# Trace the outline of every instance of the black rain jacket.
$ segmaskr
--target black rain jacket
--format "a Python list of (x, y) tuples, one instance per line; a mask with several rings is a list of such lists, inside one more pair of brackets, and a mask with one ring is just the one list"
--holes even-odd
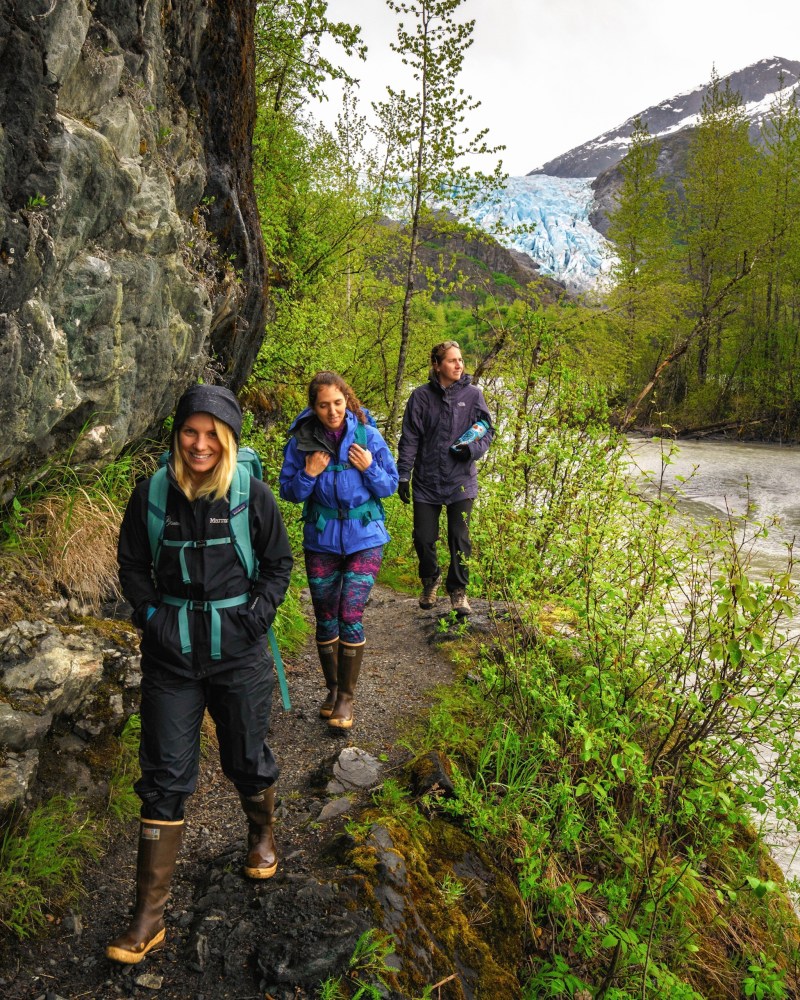
[[(288, 588), (293, 560), (286, 530), (271, 489), (263, 482), (252, 478), (248, 515), (254, 554), (259, 568), (256, 580), (250, 581), (232, 543), (183, 550), (191, 583), (183, 584), (179, 548), (162, 546), (156, 573), (153, 569), (147, 529), (148, 480), (137, 483), (124, 515), (118, 546), (119, 576), (123, 594), (134, 608), (133, 621), (143, 631), (141, 643), (142, 670), (160, 669), (197, 678), (241, 666), (248, 667), (269, 660), (266, 633)], [(230, 536), (228, 499), (189, 501), (174, 481), (171, 471), (163, 538), (187, 541)], [(209, 611), (190, 610), (188, 616), (192, 645), (192, 653), (182, 654), (178, 620), (179, 608), (161, 603), (161, 594), (207, 601), (235, 597), (247, 592), (251, 596), (247, 603), (221, 610), (221, 660), (211, 659)]]

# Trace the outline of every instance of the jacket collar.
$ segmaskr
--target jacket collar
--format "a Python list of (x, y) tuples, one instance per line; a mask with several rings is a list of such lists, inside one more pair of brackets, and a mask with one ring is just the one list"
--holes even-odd
[[(335, 456), (335, 449), (331, 441), (326, 435), (323, 427), (311, 408), (306, 408), (295, 419), (289, 429), (289, 437), (295, 437), (298, 449), (303, 452), (326, 450)], [(357, 419), (350, 410), (346, 410), (345, 415), (346, 428), (345, 437), (352, 431)]]
[(458, 381), (453, 383), (445, 389), (439, 381), (437, 376), (433, 373), (429, 375), (429, 386), (443, 396), (448, 390), (452, 390), (456, 387), (462, 387), (471, 384), (472, 379), (471, 375), (464, 373)]

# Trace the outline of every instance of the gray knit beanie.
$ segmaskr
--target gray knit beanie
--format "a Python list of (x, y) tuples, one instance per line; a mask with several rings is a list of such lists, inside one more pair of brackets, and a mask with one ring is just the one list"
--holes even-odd
[(238, 443), (242, 425), (242, 413), (241, 408), (234, 394), (228, 389), (220, 386), (200, 384), (190, 387), (182, 396), (178, 402), (173, 420), (173, 435), (177, 435), (180, 428), (187, 419), (195, 413), (206, 412), (221, 420), (231, 428)]

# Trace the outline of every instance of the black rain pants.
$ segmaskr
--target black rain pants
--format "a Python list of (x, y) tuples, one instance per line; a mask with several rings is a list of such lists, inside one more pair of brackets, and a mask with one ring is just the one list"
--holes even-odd
[(422, 580), (434, 578), (439, 574), (439, 564), (436, 549), (436, 543), (439, 537), (439, 523), (442, 506), (446, 508), (447, 522), (447, 537), (450, 560), (446, 581), (446, 591), (451, 594), (457, 590), (465, 590), (470, 580), (467, 563), (472, 551), (469, 530), (469, 521), (474, 502), (473, 498), (444, 505), (413, 501), (413, 540), (419, 563), (419, 575)]
[(215, 724), (222, 771), (241, 795), (253, 796), (276, 782), (279, 770), (267, 742), (274, 684), (274, 670), (271, 658), (266, 655), (250, 667), (240, 667), (201, 678), (194, 678), (156, 669), (143, 671), (141, 687), (141, 738), (139, 759), (142, 774), (134, 787), (142, 802), (141, 816), (145, 819), (171, 821), (182, 820), (186, 800), (195, 790), (199, 765), (201, 723), (206, 708)]

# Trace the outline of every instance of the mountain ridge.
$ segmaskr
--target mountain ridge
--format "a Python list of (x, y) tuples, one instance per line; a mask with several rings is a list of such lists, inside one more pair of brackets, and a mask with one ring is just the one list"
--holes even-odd
[[(627, 152), (636, 117), (641, 118), (659, 144), (658, 172), (670, 187), (680, 188), (693, 132), (698, 123), (710, 82), (661, 101), (593, 139), (562, 154), (523, 176), (510, 178), (504, 190), (477, 200), (469, 211), (475, 223), (489, 229), (498, 220), (518, 233), (503, 242), (510, 248), (526, 253), (539, 266), (541, 274), (561, 283), (571, 292), (592, 292), (613, 264), (613, 248), (605, 238), (622, 179), (620, 163)], [(740, 95), (750, 124), (750, 141), (759, 142), (764, 121), (779, 93), (786, 99), (800, 92), (800, 61), (771, 56), (718, 79)]]
[[(539, 175), (580, 178), (596, 177), (618, 163), (626, 154), (635, 119), (639, 117), (647, 126), (652, 136), (660, 138), (690, 128), (695, 124), (702, 107), (703, 100), (710, 86), (710, 82), (670, 97), (633, 115), (620, 125), (605, 132), (531, 170), (526, 176)], [(762, 124), (773, 99), (782, 90), (796, 94), (800, 80), (800, 61), (775, 56), (767, 58), (719, 78), (723, 84), (727, 81), (732, 89), (741, 96), (747, 117), (751, 120), (751, 140), (758, 141)], [(780, 88), (781, 76), (785, 86)]]

